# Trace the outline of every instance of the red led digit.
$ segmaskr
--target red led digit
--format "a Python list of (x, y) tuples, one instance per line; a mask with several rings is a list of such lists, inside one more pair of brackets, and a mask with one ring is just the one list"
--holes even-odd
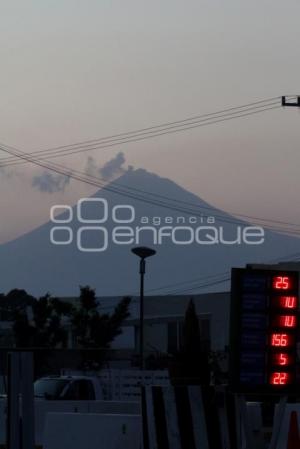
[(271, 364), (276, 366), (286, 366), (291, 365), (293, 364), (295, 359), (293, 355), (292, 354), (284, 353), (273, 353), (271, 356)]
[(297, 324), (297, 317), (294, 315), (274, 315), (272, 319), (272, 326), (274, 327), (291, 328), (296, 328)]
[(288, 342), (287, 335), (285, 334), (272, 334), (272, 338), (271, 343), (272, 346), (285, 347), (286, 347)]
[(298, 298), (295, 296), (281, 296), (277, 297), (272, 297), (271, 300), (271, 306), (273, 307), (287, 309), (297, 309), (298, 305)]
[(276, 347), (287, 347), (292, 345), (293, 343), (293, 336), (285, 333), (272, 333), (271, 336), (270, 342), (271, 346)]
[(290, 277), (286, 276), (274, 276), (272, 284), (274, 289), (279, 290), (286, 290), (291, 288), (291, 281)]
[(282, 366), (287, 365), (288, 361), (288, 357), (287, 354), (281, 353), (279, 355), (279, 364)]
[(293, 296), (282, 296), (284, 297), (280, 297), (280, 306), (286, 308), (293, 309), (297, 308), (297, 297)]
[(270, 380), (271, 381), (269, 381), (271, 385), (285, 385), (290, 383), (291, 381), (291, 377), (290, 373), (284, 372), (273, 372), (275, 373), (271, 373)]
[(288, 327), (292, 328), (296, 327), (296, 316), (281, 316), (280, 319), (280, 325), (283, 327)]

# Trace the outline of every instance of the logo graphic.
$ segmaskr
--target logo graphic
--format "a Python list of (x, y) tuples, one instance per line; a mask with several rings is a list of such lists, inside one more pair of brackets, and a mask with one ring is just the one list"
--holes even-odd
[[(75, 208), (65, 205), (54, 205), (50, 211), (50, 218), (53, 225), (50, 232), (50, 242), (55, 245), (65, 245), (76, 244), (78, 250), (82, 252), (105, 252), (111, 244), (120, 245), (139, 245), (143, 243), (143, 239), (151, 237), (153, 245), (161, 245), (168, 242), (177, 245), (214, 245), (218, 244), (227, 245), (259, 245), (264, 243), (265, 237), (264, 229), (260, 226), (244, 225), (237, 225), (233, 233), (222, 226), (216, 226), (216, 219), (212, 216), (205, 216), (201, 214), (194, 216), (137, 217), (135, 209), (132, 205), (122, 204), (109, 207), (108, 201), (103, 198), (84, 198), (79, 200)], [(91, 238), (98, 243), (90, 245), (85, 243)], [(88, 207), (92, 207), (93, 217), (89, 217)]]

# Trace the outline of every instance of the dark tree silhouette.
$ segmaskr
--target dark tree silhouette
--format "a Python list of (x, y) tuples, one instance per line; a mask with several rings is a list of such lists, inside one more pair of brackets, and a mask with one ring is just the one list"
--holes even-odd
[(182, 346), (179, 352), (175, 356), (175, 364), (173, 373), (171, 373), (175, 383), (186, 384), (200, 384), (205, 385), (209, 384), (210, 380), (209, 356), (207, 348), (204, 347), (201, 338), (199, 319), (196, 313), (195, 306), (193, 300), (191, 299), (186, 310), (183, 328), (183, 333)]
[(63, 325), (62, 320), (63, 316), (67, 315), (67, 309), (70, 314), (70, 306), (57, 299), (52, 297), (48, 294), (32, 302), (32, 305), (16, 310), (13, 329), (14, 331), (16, 346), (20, 348), (30, 347), (33, 348), (50, 348), (65, 347), (67, 343), (67, 331)]
[[(121, 300), (111, 315), (99, 313), (99, 304), (96, 298), (95, 291), (89, 287), (80, 287), (79, 306), (74, 306), (69, 303), (52, 297), (48, 294), (38, 299), (31, 297), (24, 292), (15, 290), (10, 295), (18, 305), (13, 312), (13, 329), (16, 348), (35, 348), (35, 361), (37, 373), (41, 373), (46, 366), (46, 362), (49, 358), (50, 350), (67, 347), (68, 339), (68, 331), (67, 322), (71, 325), (73, 336), (75, 340), (75, 349), (81, 349), (81, 367), (90, 368), (101, 368), (106, 352), (114, 338), (122, 332), (121, 327), (123, 322), (129, 315), (130, 298), (126, 297)], [(4, 297), (0, 297), (0, 301), (9, 301)], [(21, 292), (21, 296), (18, 300), (18, 292)]]
[(15, 340), (15, 344), (17, 348), (28, 349), (32, 349), (34, 353), (35, 372), (37, 376), (42, 374), (48, 367), (47, 361), (48, 361), (51, 349), (60, 348), (66, 348), (68, 339), (68, 332), (63, 322), (64, 317), (69, 316), (73, 307), (69, 304), (54, 298), (48, 294), (38, 299), (35, 299), (28, 305), (17, 308), (14, 314), (14, 323), (13, 328)]
[(36, 299), (32, 296), (28, 294), (25, 290), (19, 289), (14, 289), (5, 295), (6, 294), (0, 294), (0, 311), (2, 320), (12, 320), (14, 316), (16, 310), (24, 309), (28, 306), (30, 306), (34, 303)]
[(111, 343), (117, 335), (121, 334), (121, 327), (123, 322), (129, 315), (129, 310), (130, 298), (125, 296), (116, 307), (114, 311), (111, 315), (107, 314), (101, 314), (99, 311), (99, 303), (96, 298), (95, 290), (85, 285), (85, 287), (80, 287), (80, 303), (78, 309), (74, 310), (72, 316), (72, 325), (73, 335), (76, 340), (76, 344), (82, 351), (82, 364), (86, 368), (100, 368), (106, 355), (106, 351), (110, 346)]

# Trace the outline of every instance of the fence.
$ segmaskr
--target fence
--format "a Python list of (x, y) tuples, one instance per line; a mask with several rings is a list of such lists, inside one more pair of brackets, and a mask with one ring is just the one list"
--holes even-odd
[[(161, 386), (169, 386), (170, 382), (169, 375), (167, 370), (147, 370), (143, 371), (137, 370), (111, 369), (104, 369), (99, 372), (84, 372), (84, 376), (95, 376), (99, 379), (103, 392), (103, 396), (104, 400), (121, 401), (139, 401), (141, 394), (141, 386), (150, 386), (154, 385)], [(83, 371), (64, 371), (64, 374), (71, 375), (83, 375)]]

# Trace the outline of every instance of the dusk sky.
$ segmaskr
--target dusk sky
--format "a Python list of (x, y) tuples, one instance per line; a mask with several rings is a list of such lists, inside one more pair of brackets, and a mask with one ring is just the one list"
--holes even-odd
[[(300, 94), (299, 24), (300, 4), (298, 0), (205, 1), (153, 0), (149, 2), (138, 0), (42, 0), (0, 0), (0, 142), (28, 152), (107, 136), (211, 112), (285, 94)], [(91, 155), (100, 167), (122, 150), (126, 159), (125, 166), (142, 167), (161, 176), (169, 178), (213, 205), (228, 211), (300, 223), (299, 196), (299, 134), (300, 116), (297, 108), (280, 109), (184, 132), (63, 158), (56, 161), (82, 171)], [(33, 178), (41, 174), (43, 169), (29, 165), (18, 167), (0, 171), (0, 193), (1, 215), (0, 243), (7, 241), (49, 220), (49, 206), (58, 203), (73, 204), (80, 197), (89, 195), (96, 190), (72, 180), (61, 193), (41, 192), (32, 186)]]

